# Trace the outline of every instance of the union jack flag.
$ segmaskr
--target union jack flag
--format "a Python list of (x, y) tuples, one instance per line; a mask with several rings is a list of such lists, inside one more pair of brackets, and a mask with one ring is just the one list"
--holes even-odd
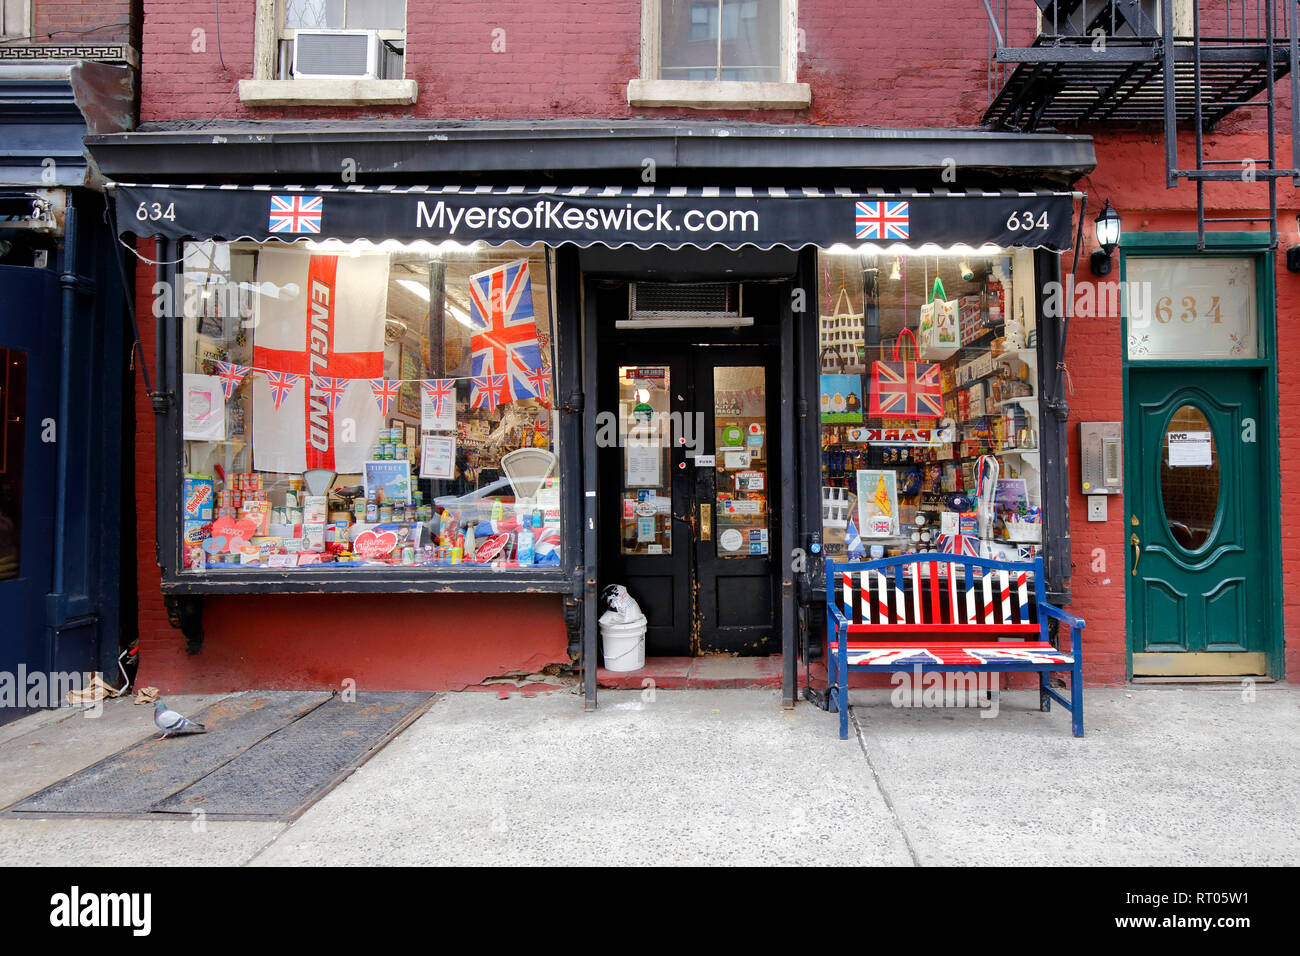
[(856, 238), (861, 239), (909, 239), (909, 203), (905, 201), (856, 202)]
[(946, 534), (941, 532), (938, 539), (940, 552), (964, 555), (975, 557), (980, 557), (980, 543), (978, 537), (972, 534)]
[(349, 379), (333, 377), (312, 376), (313, 387), (325, 397), (328, 409), (332, 412), (336, 410), (343, 398), (349, 383)]
[(274, 408), (278, 412), (283, 401), (298, 383), (300, 379), (298, 375), (285, 372), (267, 371), (266, 374), (272, 393)]
[(545, 403), (546, 391), (550, 384), (550, 375), (548, 370), (539, 367), (529, 371), (526, 377), (533, 388), (536, 396)]
[(980, 648), (974, 647), (965, 647), (966, 652), (980, 664), (1027, 663), (1041, 664), (1048, 663), (1073, 663), (1073, 659), (1069, 654), (1052, 649), (1016, 647), (1013, 643), (1005, 646)]
[(320, 233), (323, 213), (323, 196), (286, 195), (274, 195), (270, 197), (269, 233)]
[(503, 374), (494, 374), (471, 378), (471, 392), (470, 405), (474, 408), (481, 408), (485, 407), (491, 410), (495, 410), (499, 404), (511, 401), (507, 381), (507, 376)]
[(542, 367), (527, 260), (522, 259), (470, 276), (471, 334), (471, 375), (476, 376), (505, 375), (505, 401), (528, 397), (543, 397), (529, 377), (529, 372)]
[(442, 417), (444, 402), (449, 399), (454, 400), (455, 379), (432, 379), (421, 382), (428, 398), (434, 405), (434, 413), (436, 417)]
[(398, 380), (374, 379), (369, 381), (371, 390), (383, 417), (387, 417), (391, 403), (397, 398), (402, 382)]
[(224, 397), (227, 402), (231, 399), (234, 391), (249, 371), (249, 367), (218, 361), (216, 367), (222, 382)]
[(852, 665), (864, 664), (877, 665), (910, 664), (940, 664), (939, 658), (928, 650), (921, 648), (886, 648), (875, 647), (848, 653), (848, 662)]
[(941, 378), (938, 364), (907, 361), (876, 361), (874, 365), (870, 411), (871, 417), (941, 418), (943, 413)]

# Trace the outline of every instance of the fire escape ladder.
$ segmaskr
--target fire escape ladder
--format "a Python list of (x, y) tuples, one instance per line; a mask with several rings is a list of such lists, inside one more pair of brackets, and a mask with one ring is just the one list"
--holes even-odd
[[(1271, 241), (1277, 241), (1277, 181), (1288, 177), (1300, 187), (1300, 0), (1222, 0), (1212, 5), (1186, 0), (1035, 0), (1036, 25), (1029, 39), (1023, 0), (983, 0), (989, 23), (989, 105), (982, 120), (987, 127), (1028, 132), (1044, 127), (1076, 127), (1101, 123), (1164, 124), (1167, 188), (1186, 180), (1196, 183), (1199, 245), (1205, 249), (1208, 225), (1259, 222), (1264, 216), (1206, 216), (1205, 183), (1267, 183)], [(1231, 158), (1207, 155), (1207, 136), (1224, 117), (1239, 110), (1262, 113), (1267, 155)], [(1289, 78), (1292, 99), (1290, 156), (1278, 157), (1277, 83)], [(1194, 132), (1194, 160), (1187, 169), (1179, 166), (1177, 135), (1180, 128)]]
[[(1234, 37), (1234, 3), (1227, 4), (1223, 33), (1207, 38), (1202, 29), (1200, 3), (1192, 3), (1192, 34), (1189, 41), (1174, 36), (1171, 10), (1173, 0), (1162, 0), (1164, 15), (1162, 43), (1167, 187), (1174, 188), (1181, 178), (1196, 183), (1199, 249), (1207, 248), (1207, 224), (1254, 223), (1260, 217), (1244, 216), (1206, 217), (1204, 185), (1208, 182), (1266, 182), (1268, 190), (1270, 242), (1277, 245), (1277, 181), (1287, 177), (1300, 186), (1300, 110), (1291, 109), (1291, 152), (1289, 168), (1278, 166), (1276, 80), (1288, 75), (1293, 105), (1300, 90), (1300, 37), (1297, 30), (1297, 0), (1263, 0), (1255, 5), (1255, 36), (1248, 36), (1247, 3), (1238, 4), (1237, 33)], [(1206, 153), (1205, 135), (1221, 118), (1238, 109), (1264, 110), (1267, 147), (1266, 157), (1209, 158)], [(1177, 142), (1180, 60), (1189, 66), (1194, 107), (1190, 117), (1194, 135), (1194, 166), (1186, 169), (1179, 167)], [(1263, 65), (1256, 74), (1243, 73), (1211, 99), (1205, 97), (1207, 69), (1213, 70), (1230, 59), (1236, 63), (1255, 62)], [(1283, 22), (1279, 22), (1278, 5), (1285, 7)]]

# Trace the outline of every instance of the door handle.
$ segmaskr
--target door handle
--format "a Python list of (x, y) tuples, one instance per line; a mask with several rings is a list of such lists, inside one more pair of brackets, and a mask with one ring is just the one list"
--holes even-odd
[(1137, 534), (1133, 533), (1130, 538), (1130, 542), (1133, 549), (1133, 558), (1132, 575), (1136, 576), (1138, 564), (1140, 559), (1140, 542)]

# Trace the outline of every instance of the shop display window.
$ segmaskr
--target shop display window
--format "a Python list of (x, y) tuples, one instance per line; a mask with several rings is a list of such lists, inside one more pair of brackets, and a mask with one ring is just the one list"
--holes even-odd
[(823, 546), (826, 554), (840, 561), (933, 551), (1017, 560), (1036, 554), (1042, 543), (1041, 483), (1036, 301), (1031, 252), (1011, 251), (945, 255), (820, 253), (822, 292), (819, 351)]
[(180, 503), (183, 571), (201, 576), (268, 568), (344, 574), (348, 569), (491, 568), (503, 571), (560, 565), (560, 471), (555, 437), (552, 285), (542, 247), (487, 248), (326, 242), (191, 242), (184, 247), (182, 352), (184, 476)]

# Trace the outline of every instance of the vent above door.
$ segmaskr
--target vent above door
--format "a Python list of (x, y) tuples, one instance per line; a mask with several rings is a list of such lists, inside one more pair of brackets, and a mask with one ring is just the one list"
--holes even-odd
[(629, 286), (629, 319), (616, 321), (617, 328), (724, 327), (751, 326), (753, 317), (742, 316), (742, 292), (739, 283), (697, 283), (637, 282)]

